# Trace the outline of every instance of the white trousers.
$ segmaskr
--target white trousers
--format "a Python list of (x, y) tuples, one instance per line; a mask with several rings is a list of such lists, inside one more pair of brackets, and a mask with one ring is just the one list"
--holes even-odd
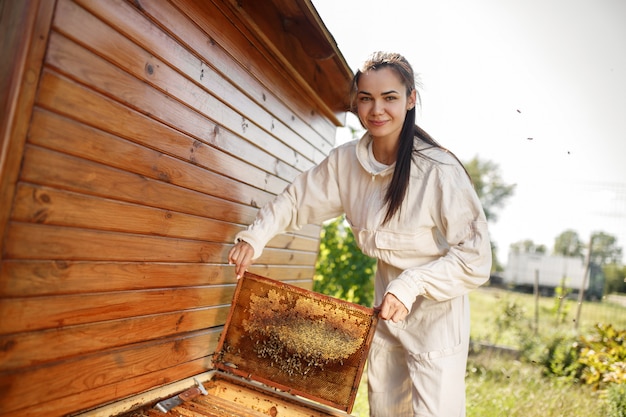
[(459, 298), (441, 303), (425, 300), (417, 303), (405, 322), (397, 323), (380, 320), (370, 350), (368, 364), (368, 392), (371, 417), (465, 417), (465, 375), (469, 343), (469, 303), (467, 297)]

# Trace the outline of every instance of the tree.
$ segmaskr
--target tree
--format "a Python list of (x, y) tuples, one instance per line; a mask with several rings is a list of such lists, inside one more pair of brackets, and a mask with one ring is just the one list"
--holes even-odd
[(357, 246), (352, 230), (345, 223), (343, 215), (325, 224), (321, 233), (321, 239), (314, 280), (314, 291), (366, 306), (371, 307), (373, 302), (374, 286), (374, 275), (376, 260), (363, 254)]
[[(487, 220), (493, 221), (497, 221), (497, 210), (504, 206), (505, 202), (513, 195), (516, 184), (505, 184), (501, 177), (498, 165), (490, 161), (483, 161), (475, 157), (464, 164), (472, 180), (474, 187), (483, 207)], [(492, 271), (501, 271), (502, 268), (497, 257), (497, 245), (492, 240), (491, 245), (492, 256), (493, 262), (492, 267)]]
[(487, 219), (493, 221), (497, 221), (497, 210), (503, 207), (508, 199), (514, 194), (516, 184), (505, 184), (501, 177), (499, 167), (497, 164), (491, 161), (483, 161), (475, 157), (464, 164), (473, 182), (477, 194), (483, 206)]
[(590, 260), (598, 265), (616, 264), (620, 263), (622, 255), (622, 248), (617, 245), (617, 239), (615, 236), (602, 232), (596, 232), (592, 234), (590, 252)]
[(621, 266), (622, 248), (618, 246), (616, 237), (603, 232), (594, 232), (591, 237), (589, 252), (589, 261), (600, 267), (605, 278), (604, 293), (619, 292), (626, 292), (626, 284), (625, 280), (626, 274), (626, 267)]
[(556, 237), (553, 251), (555, 255), (556, 254), (562, 255), (568, 257), (583, 257), (583, 251), (584, 245), (581, 241), (579, 237), (578, 233), (570, 229), (563, 232)]
[(626, 293), (626, 266), (622, 266), (614, 263), (613, 264), (609, 264), (603, 267), (603, 272), (605, 276), (605, 293)]
[(545, 245), (539, 245), (535, 244), (532, 240), (527, 239), (510, 244), (510, 250), (514, 253), (532, 253), (543, 254), (547, 253), (547, 249)]

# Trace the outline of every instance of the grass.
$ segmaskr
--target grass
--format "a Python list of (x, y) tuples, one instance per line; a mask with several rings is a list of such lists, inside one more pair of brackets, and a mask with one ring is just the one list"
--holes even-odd
[[(467, 417), (585, 417), (606, 415), (604, 398), (586, 386), (574, 385), (543, 376), (541, 365), (519, 361), (511, 357), (487, 351), (470, 355), (467, 370)], [(626, 329), (626, 307), (604, 302), (585, 302), (582, 307), (578, 330), (575, 326), (578, 304), (576, 300), (540, 297), (536, 309), (534, 296), (486, 287), (470, 294), (471, 312), (472, 340), (516, 347), (523, 343), (519, 336), (520, 332), (534, 333), (536, 328), (540, 336), (549, 337), (557, 333), (591, 332), (597, 322), (611, 323), (618, 329)], [(367, 400), (367, 378), (364, 372), (352, 415), (362, 417), (370, 415)], [(535, 312), (539, 314), (535, 323)]]
[(605, 405), (596, 392), (592, 391), (588, 386), (584, 386), (561, 383), (558, 379), (545, 377), (541, 373), (541, 367), (500, 356), (483, 353), (477, 356), (470, 356), (466, 381), (467, 409), (467, 417), (581, 417), (602, 416)]

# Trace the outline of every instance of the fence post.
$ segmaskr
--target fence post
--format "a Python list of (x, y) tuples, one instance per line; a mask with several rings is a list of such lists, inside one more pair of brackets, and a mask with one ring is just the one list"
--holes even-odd
[(538, 334), (539, 318), (539, 270), (537, 269), (535, 270), (534, 283), (534, 288), (535, 310), (535, 323), (534, 330), (536, 336)]
[(590, 265), (592, 252), (593, 238), (593, 234), (592, 234), (589, 241), (588, 252), (587, 251), (585, 270), (583, 277), (583, 281), (579, 293), (577, 311), (575, 323), (575, 329), (578, 330), (580, 321), (582, 305), (584, 300), (585, 288), (586, 288), (590, 273)]

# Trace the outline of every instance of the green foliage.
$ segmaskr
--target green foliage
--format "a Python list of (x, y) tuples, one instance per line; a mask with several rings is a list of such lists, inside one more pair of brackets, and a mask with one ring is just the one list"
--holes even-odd
[(606, 417), (626, 417), (626, 384), (622, 384), (618, 385), (611, 385), (607, 391), (607, 406)]
[(604, 265), (612, 263), (619, 263), (622, 256), (622, 248), (617, 245), (617, 239), (615, 236), (602, 232), (596, 232), (592, 234), (591, 243), (591, 261), (599, 265)]
[(567, 380), (580, 382), (591, 386), (595, 389), (605, 389), (611, 384), (626, 384), (626, 330), (617, 330), (611, 325), (597, 324), (596, 333), (590, 336), (581, 336), (577, 338), (556, 338), (549, 346), (544, 363), (547, 373)]
[(555, 288), (555, 293), (553, 310), (552, 311), (556, 318), (556, 324), (563, 324), (570, 311), (571, 303), (568, 302), (568, 296), (572, 291), (566, 285), (565, 280), (563, 280), (561, 286)]
[[(626, 417), (620, 413), (624, 408), (623, 390), (612, 387), (626, 385), (626, 331), (619, 331), (612, 325), (581, 326), (588, 336), (577, 336), (571, 326), (571, 321), (564, 325), (564, 316), (569, 314), (569, 308), (563, 304), (559, 312), (553, 300), (544, 297), (540, 299), (539, 312), (544, 321), (539, 327), (544, 330), (542, 334), (534, 335), (530, 319), (534, 298), (529, 295), (498, 291), (477, 291), (472, 294), (472, 339), (478, 331), (488, 334), (480, 339), (494, 343), (501, 340), (506, 344), (518, 348), (515, 361), (508, 350), (491, 351), (481, 348), (469, 358), (467, 375), (468, 397), (468, 416), (526, 416), (561, 415), (575, 416), (606, 415), (613, 417)], [(619, 318), (624, 311), (614, 305), (610, 317)], [(558, 324), (554, 324), (554, 317), (559, 317)], [(570, 302), (562, 297), (561, 302)], [(538, 376), (530, 377), (535, 371)], [(621, 326), (626, 322), (618, 320)]]
[(571, 229), (563, 232), (558, 236), (556, 236), (553, 253), (561, 255), (568, 257), (583, 257), (583, 249), (585, 245), (580, 240), (578, 233)]
[[(484, 161), (475, 157), (468, 162), (464, 162), (465, 167), (472, 180), (474, 187), (483, 207), (487, 220), (494, 222), (497, 220), (497, 210), (503, 207), (509, 198), (514, 194), (515, 184), (506, 184), (501, 177), (499, 166), (495, 163), (491, 161)], [(492, 271), (502, 271), (503, 269), (497, 257), (497, 245), (492, 241)]]
[(363, 254), (358, 247), (351, 229), (345, 224), (343, 215), (326, 224), (321, 233), (321, 239), (314, 280), (314, 291), (369, 307), (373, 304), (375, 260)]
[(597, 324), (597, 334), (590, 337), (581, 337), (582, 341), (582, 348), (580, 352), (579, 362), (583, 368), (581, 379), (586, 383), (595, 387), (600, 388), (612, 383), (621, 384), (626, 384), (626, 330), (617, 330), (611, 325), (607, 325)]
[(500, 262), (497, 255), (498, 250), (498, 246), (496, 242), (493, 240), (491, 240), (491, 244), (492, 262), (492, 266), (491, 271), (494, 272), (501, 272), (505, 269), (504, 268)]
[(605, 279), (605, 293), (609, 294), (612, 293), (626, 293), (626, 266), (622, 266), (617, 264), (606, 264), (602, 269), (604, 273)]
[[(491, 287), (484, 287), (469, 294), (471, 305), (471, 334), (472, 340), (483, 342), (492, 343), (498, 331), (495, 320), (508, 303), (515, 303), (521, 306), (526, 313), (523, 320), (504, 331), (500, 338), (499, 343), (510, 347), (520, 349), (524, 347), (519, 343), (520, 337), (529, 338), (529, 328), (532, 323), (532, 333), (537, 333), (537, 337), (543, 340), (537, 341), (545, 346), (556, 334), (566, 334), (577, 331), (581, 334), (589, 334), (595, 332), (596, 323), (610, 323), (616, 328), (626, 328), (626, 307), (613, 303), (583, 301), (581, 316), (577, 318), (578, 306), (576, 300), (564, 300), (572, 306), (566, 309), (568, 314), (561, 324), (555, 324), (554, 297), (542, 297), (536, 298), (531, 294), (520, 293)], [(580, 321), (575, 329), (575, 319)]]
[(526, 313), (525, 307), (517, 302), (506, 299), (501, 301), (499, 308), (499, 314), (495, 317), (496, 333), (494, 340), (494, 344), (499, 344), (505, 331), (513, 332), (518, 339), (518, 342), (524, 340), (528, 333), (529, 327), (528, 320), (525, 319)]
[(545, 245), (537, 244), (529, 239), (524, 240), (520, 241), (510, 244), (510, 250), (514, 253), (534, 253), (543, 254), (547, 253), (547, 249)]
[(581, 370), (578, 360), (579, 356), (579, 346), (576, 338), (559, 335), (549, 342), (543, 364), (545, 368), (545, 374), (555, 376), (572, 383), (577, 383), (579, 379)]
[(483, 161), (475, 157), (464, 164), (471, 178), (478, 196), (483, 206), (487, 219), (493, 221), (497, 220), (496, 211), (505, 205), (506, 201), (513, 195), (516, 185), (505, 184), (501, 176), (499, 166), (495, 163), (491, 161)]

